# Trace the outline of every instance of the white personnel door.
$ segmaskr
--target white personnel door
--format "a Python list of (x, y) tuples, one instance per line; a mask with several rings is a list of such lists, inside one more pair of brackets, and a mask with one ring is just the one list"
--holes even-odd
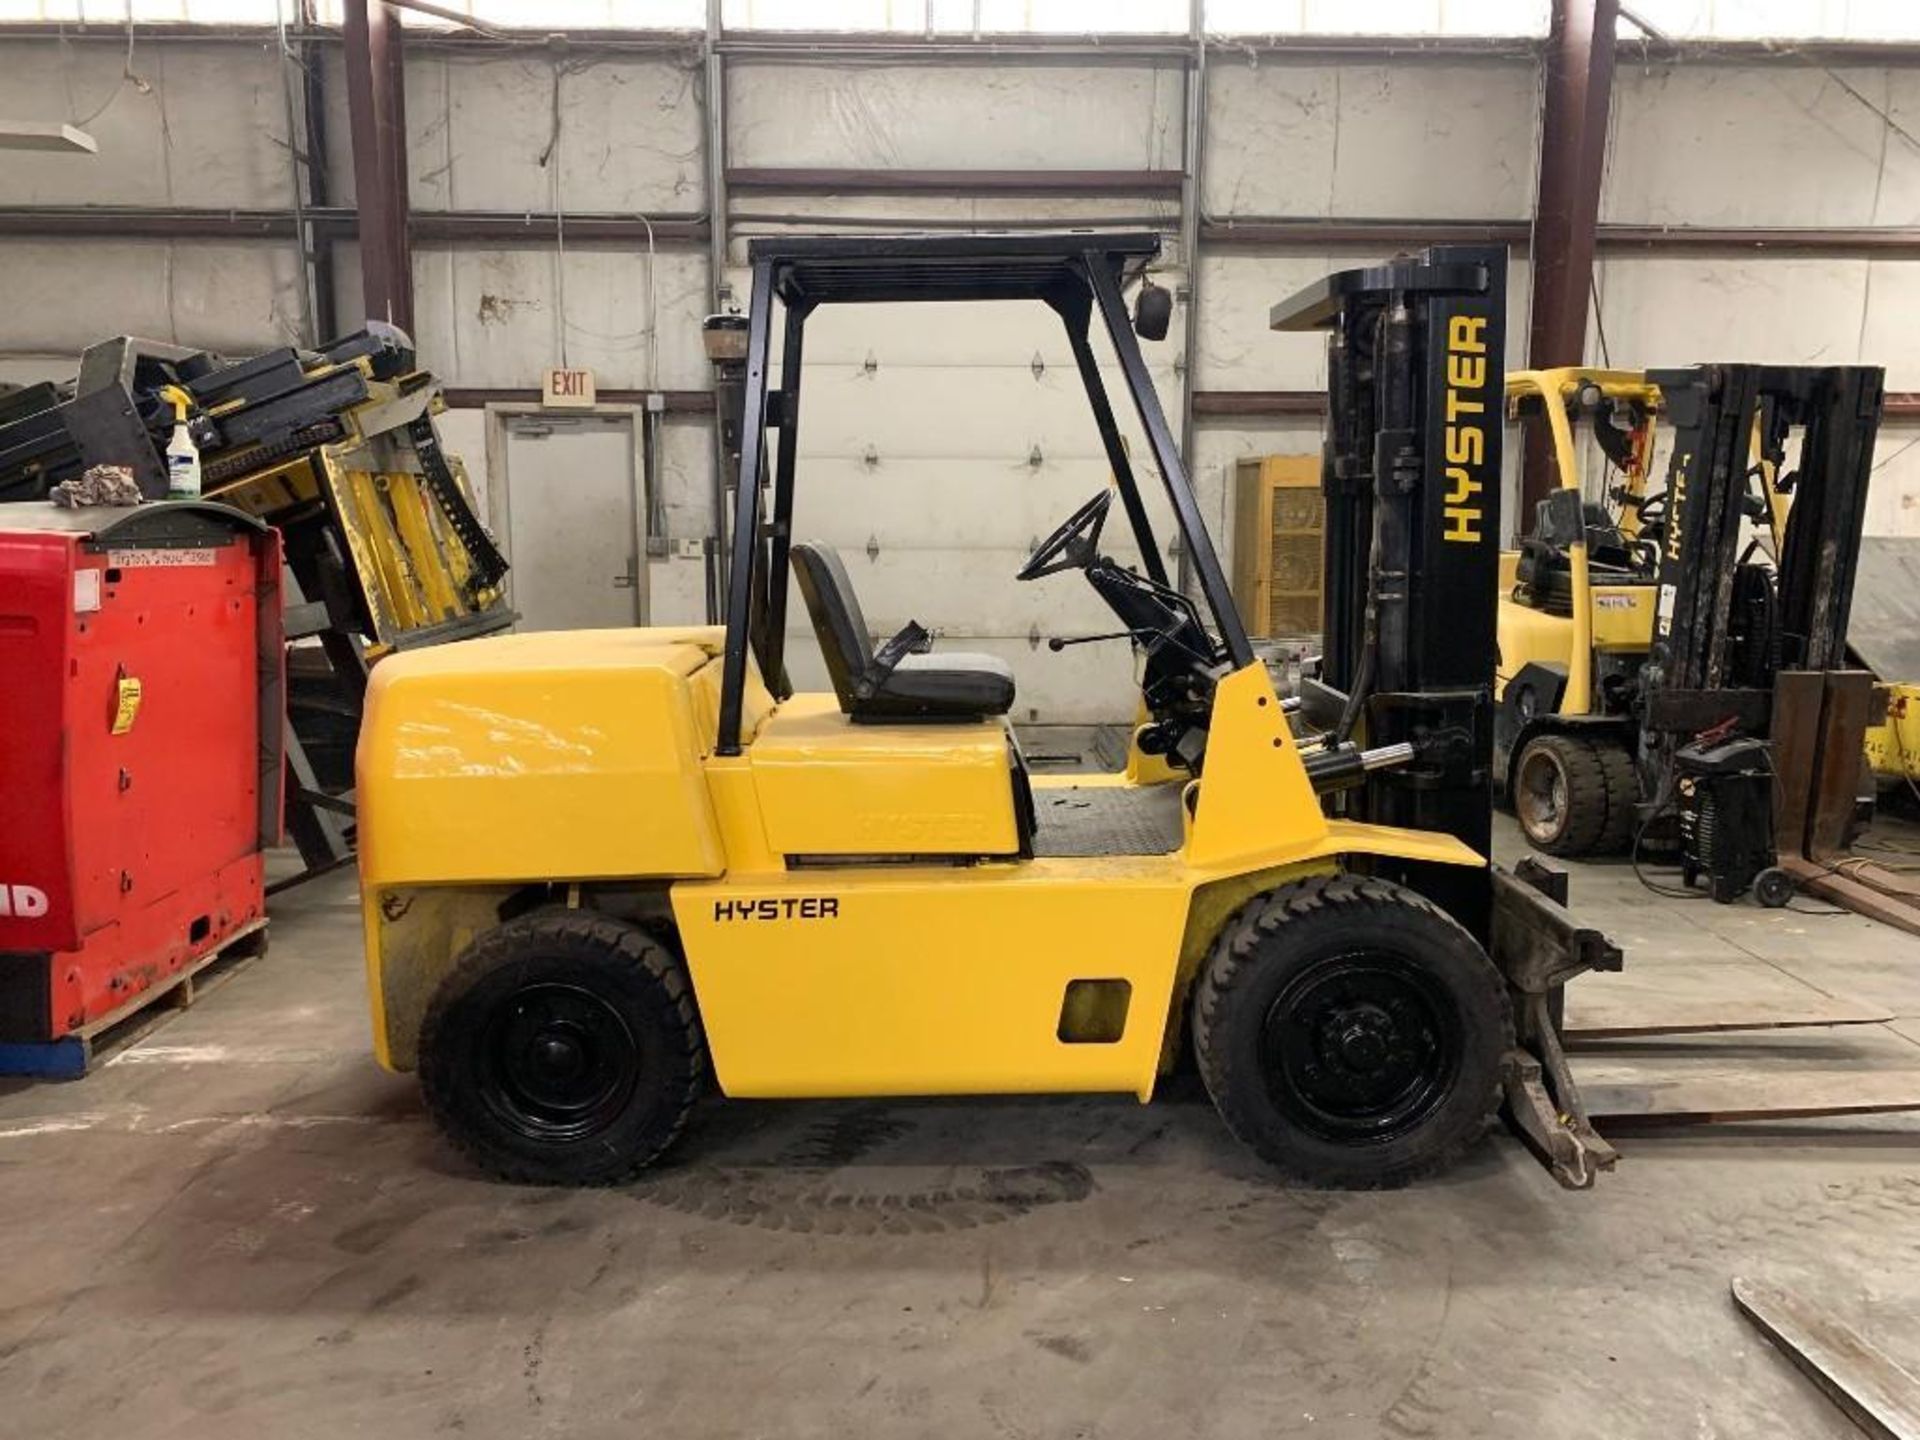
[(509, 601), (519, 613), (521, 631), (624, 627), (645, 623), (644, 504), (634, 422), (631, 416), (528, 414), (504, 418)]

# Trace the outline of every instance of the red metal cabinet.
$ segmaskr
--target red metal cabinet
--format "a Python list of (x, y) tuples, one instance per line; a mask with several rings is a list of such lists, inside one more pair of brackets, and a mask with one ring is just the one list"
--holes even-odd
[(37, 504), (0, 506), (0, 970), (0, 1070), (70, 1073), (84, 1069), (88, 1037), (265, 920), (263, 853), (279, 836), (283, 697), (279, 545), (274, 532), (239, 512), (205, 503), (161, 504), (122, 510), (61, 511)]

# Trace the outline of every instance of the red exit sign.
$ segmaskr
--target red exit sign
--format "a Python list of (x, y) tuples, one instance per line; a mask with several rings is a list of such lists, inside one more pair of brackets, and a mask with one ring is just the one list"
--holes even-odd
[(597, 404), (594, 374), (590, 368), (551, 368), (546, 371), (542, 391), (542, 405), (551, 408), (589, 408)]

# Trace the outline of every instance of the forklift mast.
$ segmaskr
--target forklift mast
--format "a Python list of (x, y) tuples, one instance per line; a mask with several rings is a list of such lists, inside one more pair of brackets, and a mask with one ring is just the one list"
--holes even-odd
[[(1366, 821), (1448, 833), (1486, 855), (1491, 845), (1493, 706), (1504, 411), (1506, 252), (1503, 247), (1441, 246), (1376, 267), (1334, 273), (1271, 309), (1271, 329), (1328, 331), (1329, 426), (1322, 473), (1326, 507), (1322, 666), (1302, 697), (1307, 718), (1345, 737), (1358, 726), (1370, 747), (1410, 741), (1417, 758), (1405, 767), (1380, 770), (1344, 797), (1350, 814)], [(1391, 861), (1381, 871), (1427, 895), (1487, 944), (1491, 927), (1492, 872)]]
[[(1650, 747), (1661, 760), (1679, 738), (1731, 721), (1733, 730), (1765, 736), (1777, 672), (1845, 668), (1846, 636), (1885, 373), (1875, 367), (1799, 367), (1729, 364), (1650, 372), (1671, 417), (1673, 436), (1667, 475), (1654, 629), (1645, 680)], [(1793, 497), (1771, 586), (1761, 570), (1742, 563), (1750, 525), (1767, 519), (1771, 488)], [(1798, 462), (1787, 472), (1789, 439), (1799, 430)]]

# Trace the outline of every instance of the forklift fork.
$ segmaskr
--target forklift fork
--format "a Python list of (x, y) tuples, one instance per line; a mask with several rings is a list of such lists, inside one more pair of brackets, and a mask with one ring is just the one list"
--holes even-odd
[(1623, 951), (1600, 931), (1579, 924), (1565, 907), (1569, 878), (1564, 868), (1528, 855), (1510, 871), (1493, 866), (1492, 958), (1508, 983), (1515, 1019), (1515, 1046), (1507, 1058), (1503, 1080), (1510, 1121), (1560, 1184), (1571, 1189), (1588, 1189), (1599, 1171), (1614, 1168), (1618, 1152), (1591, 1127), (1560, 1039), (1565, 984), (1579, 974), (1622, 970)]

